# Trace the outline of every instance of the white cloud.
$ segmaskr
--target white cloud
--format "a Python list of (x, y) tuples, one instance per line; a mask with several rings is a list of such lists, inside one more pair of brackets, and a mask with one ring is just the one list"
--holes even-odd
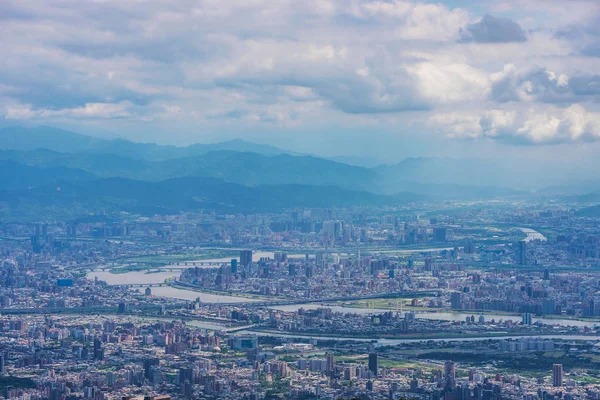
[[(0, 2), (3, 27), (2, 61), (0, 65), (0, 107), (6, 119), (63, 120), (115, 120), (136, 122), (165, 120), (199, 126), (208, 121), (248, 121), (259, 124), (303, 123), (326, 126), (330, 118), (395, 128), (401, 114), (418, 113), (420, 120), (429, 118), (437, 126), (448, 127), (444, 134), (453, 137), (519, 137), (532, 143), (593, 138), (590, 112), (564, 111), (572, 103), (587, 108), (599, 100), (598, 78), (599, 58), (576, 56), (581, 47), (575, 41), (556, 37), (561, 14), (556, 2), (547, 10), (548, 17), (534, 18), (541, 6), (528, 3), (520, 15), (516, 0), (507, 1), (512, 20), (503, 19), (481, 6), (474, 11), (432, 2), (395, 0), (347, 0), (266, 1), (186, 0), (174, 3), (168, 0), (83, 2), (72, 0), (33, 0), (24, 2)], [(575, 23), (590, 7), (577, 1), (565, 23)], [(537, 111), (525, 119), (523, 104)], [(545, 113), (539, 103), (557, 104)], [(461, 34), (468, 33), (467, 43), (460, 42)], [(583, 34), (594, 36), (588, 27)]]
[(472, 101), (479, 101), (485, 98), (489, 90), (489, 79), (486, 73), (463, 63), (438, 64), (431, 62), (425, 62), (409, 67), (409, 71), (417, 78), (417, 85), (421, 94), (435, 103), (443, 104)]
[(132, 116), (132, 114), (128, 109), (133, 105), (128, 102), (121, 102), (119, 103), (87, 103), (81, 107), (58, 109), (59, 110), (45, 109), (32, 109), (30, 105), (20, 105), (6, 108), (5, 119), (14, 119), (53, 118), (96, 119), (123, 118)]
[(524, 111), (506, 110), (495, 109), (495, 110), (440, 114), (429, 118), (430, 125), (448, 134), (450, 138), (462, 139), (466, 138), (473, 139), (487, 138), (511, 143), (530, 144), (552, 144), (576, 142), (600, 141), (600, 113), (588, 111), (579, 104), (574, 104), (564, 109), (558, 108), (553, 106), (532, 108)]

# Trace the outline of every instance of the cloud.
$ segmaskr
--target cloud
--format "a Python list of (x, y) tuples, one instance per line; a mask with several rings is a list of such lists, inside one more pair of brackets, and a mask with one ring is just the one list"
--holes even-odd
[(429, 124), (439, 130), (446, 133), (447, 137), (454, 139), (489, 139), (516, 144), (552, 144), (600, 141), (600, 113), (588, 111), (579, 104), (574, 104), (566, 108), (562, 109), (551, 106), (546, 108), (534, 108), (524, 111), (495, 109), (481, 112), (466, 112), (435, 115), (429, 119)]
[(586, 96), (593, 96), (600, 95), (600, 75), (584, 75), (576, 77), (570, 79), (569, 85), (573, 93), (577, 95)]
[(526, 42), (527, 36), (525, 32), (518, 23), (506, 18), (497, 18), (487, 14), (477, 23), (468, 24), (465, 29), (461, 31), (460, 41), (465, 42), (493, 43)]
[(5, 119), (19, 119), (21, 120), (39, 118), (63, 118), (86, 119), (107, 119), (131, 117), (132, 113), (128, 109), (133, 105), (128, 102), (122, 102), (118, 103), (87, 103), (81, 107), (58, 109), (56, 110), (44, 108), (40, 109), (32, 109), (30, 105), (20, 105), (7, 107), (5, 114)]
[(534, 102), (553, 103), (561, 103), (566, 104), (581, 101), (587, 98), (597, 102), (600, 92), (600, 75), (578, 75), (570, 77), (565, 74), (554, 72), (544, 67), (536, 67), (519, 70), (512, 64), (507, 64), (502, 72), (491, 75), (492, 84), (489, 99), (496, 102), (519, 102), (530, 103)]
[(580, 20), (562, 27), (555, 31), (554, 37), (560, 40), (571, 41), (579, 54), (591, 57), (600, 57), (600, 12), (596, 4), (593, 10), (590, 10), (584, 18)]
[(537, 67), (530, 69), (519, 71), (514, 65), (510, 64), (505, 66), (503, 72), (492, 75), (493, 82), (490, 97), (493, 101), (504, 102), (515, 101), (530, 102), (534, 101), (553, 102), (564, 101), (566, 96), (570, 93), (569, 82), (569, 77), (564, 74), (559, 74), (542, 67)]
[[(579, 3), (569, 10), (569, 18), (562, 21), (560, 8), (554, 3), (539, 20), (533, 17), (544, 7), (531, 3), (523, 14), (514, 0), (506, 11), (485, 4), (472, 9), (416, 0), (362, 0), (250, 1), (185, 0), (174, 3), (167, 0), (82, 2), (74, 0), (32, 0), (24, 2), (0, 2), (0, 16), (3, 26), (2, 61), (0, 65), (0, 113), (5, 119), (70, 121), (74, 127), (83, 120), (98, 120), (97, 127), (108, 126), (114, 131), (145, 131), (149, 123), (169, 122), (168, 132), (193, 125), (195, 133), (216, 124), (237, 123), (241, 132), (246, 124), (302, 124), (325, 127), (333, 120), (347, 128), (358, 121), (366, 126), (396, 129), (399, 120), (438, 118), (438, 125), (447, 127), (449, 136), (483, 137), (485, 132), (503, 132), (525, 122), (520, 109), (543, 103), (564, 107), (575, 103), (587, 108), (598, 100), (598, 65), (592, 57), (581, 58), (577, 54), (598, 40), (592, 21), (580, 28), (582, 39), (555, 33), (565, 26), (576, 26)], [(472, 110), (504, 110), (506, 119), (514, 112), (513, 122), (506, 128), (500, 118), (490, 113), (487, 131), (480, 124), (483, 113), (471, 114)], [(485, 13), (501, 15), (509, 10), (512, 20), (495, 17)]]

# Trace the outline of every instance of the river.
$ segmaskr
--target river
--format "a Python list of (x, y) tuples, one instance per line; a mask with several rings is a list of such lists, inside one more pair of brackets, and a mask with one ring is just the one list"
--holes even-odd
[[(172, 272), (164, 271), (153, 273), (147, 273), (144, 271), (135, 271), (119, 274), (114, 274), (108, 271), (94, 271), (87, 274), (86, 279), (93, 279), (96, 277), (100, 280), (105, 282), (109, 285), (123, 285), (128, 284), (153, 285), (151, 288), (153, 296), (168, 297), (183, 300), (194, 300), (199, 297), (201, 302), (216, 303), (240, 303), (256, 301), (248, 298), (200, 292), (168, 286), (157, 287), (156, 284), (164, 283), (167, 278), (179, 278), (181, 270)], [(143, 292), (147, 286), (138, 289)]]
[(164, 283), (167, 278), (179, 278), (181, 271), (175, 271), (171, 272), (167, 271), (148, 273), (145, 271), (134, 271), (118, 274), (114, 274), (108, 271), (93, 271), (86, 275), (86, 279), (94, 279), (97, 277), (99, 281), (104, 281), (109, 285), (141, 284), (151, 284)]
[[(497, 322), (500, 320), (504, 321), (511, 320), (516, 323), (521, 321), (521, 315), (484, 314), (453, 312), (415, 312), (415, 318), (420, 319), (424, 319), (448, 321), (465, 321), (466, 317), (474, 315), (477, 322), (480, 315), (484, 315), (485, 321), (490, 321), (493, 319)], [(270, 307), (273, 309), (284, 311), (295, 311), (301, 308), (308, 310), (320, 308), (330, 308), (335, 312), (360, 314), (365, 315), (371, 314), (371, 312), (380, 313), (391, 311), (395, 312), (394, 310), (384, 309), (378, 309), (358, 308), (338, 306), (328, 306), (321, 304), (301, 304), (299, 305), (284, 305)], [(550, 325), (585, 327), (594, 327), (599, 322), (595, 321), (586, 321), (570, 319), (535, 317), (531, 319), (533, 323), (539, 322), (543, 324)]]
[(428, 338), (406, 339), (365, 338), (340, 338), (314, 335), (290, 334), (275, 332), (259, 332), (242, 330), (237, 334), (255, 334), (259, 336), (263, 336), (315, 340), (321, 340), (325, 341), (329, 340), (348, 341), (373, 342), (376, 347), (397, 345), (405, 343), (415, 343), (431, 341), (436, 342), (445, 342), (460, 341), (458, 342), (473, 341), (500, 340), (530, 338), (536, 338), (564, 340), (573, 340), (600, 341), (600, 336), (592, 335), (545, 335), (523, 336), (498, 336), (451, 338)]

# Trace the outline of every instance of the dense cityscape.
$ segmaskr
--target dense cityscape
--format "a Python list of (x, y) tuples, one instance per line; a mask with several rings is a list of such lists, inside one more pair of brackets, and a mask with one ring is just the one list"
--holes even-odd
[(587, 398), (600, 396), (600, 296), (600, 239), (597, 219), (577, 216), (567, 203), (526, 204), (507, 200), (503, 204), (450, 202), (395, 208), (301, 209), (257, 215), (207, 213), (146, 217), (128, 214), (117, 221), (106, 216), (68, 221), (10, 222), (0, 224), (2, 356), (0, 360), (5, 399), (158, 397), (222, 399), (315, 398), (422, 399)]
[(600, 0), (0, 0), (0, 400), (600, 400)]

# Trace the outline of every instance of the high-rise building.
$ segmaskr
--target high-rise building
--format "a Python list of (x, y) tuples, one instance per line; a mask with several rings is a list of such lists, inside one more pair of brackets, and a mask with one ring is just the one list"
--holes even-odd
[(179, 369), (179, 382), (181, 383), (185, 383), (186, 381), (193, 384), (194, 382), (194, 372), (192, 368), (187, 367), (183, 367)]
[(527, 263), (527, 241), (523, 240), (519, 242), (518, 255), (518, 260), (520, 265), (526, 265)]
[(158, 366), (160, 362), (159, 358), (147, 358), (143, 360), (144, 377), (145, 376), (148, 380), (152, 381), (153, 377), (153, 370), (152, 372), (153, 367), (158, 367)]
[(433, 230), (433, 235), (434, 241), (441, 242), (445, 242), (447, 239), (447, 233), (446, 228), (442, 227), (435, 227)]
[(245, 267), (252, 263), (252, 250), (241, 250), (240, 253), (240, 265)]
[(334, 367), (334, 358), (333, 354), (329, 353), (326, 356), (326, 371), (329, 376), (333, 373)]
[(317, 252), (316, 254), (315, 261), (316, 265), (320, 267), (323, 266), (323, 263), (326, 257), (324, 252)]
[(525, 325), (531, 325), (532, 323), (532, 314), (530, 313), (524, 313), (522, 316), (522, 324)]
[(450, 298), (451, 308), (454, 309), (462, 309), (462, 294), (459, 292), (452, 292)]
[(95, 337), (93, 346), (94, 346), (93, 356), (94, 360), (103, 360), (104, 358), (104, 351), (102, 343), (100, 339)]
[(556, 310), (556, 306), (554, 300), (550, 299), (544, 299), (541, 304), (542, 312), (542, 314), (554, 314)]
[(548, 268), (547, 267), (544, 271), (544, 274), (543, 279), (546, 280), (550, 280), (550, 272)]
[(554, 364), (552, 368), (552, 378), (553, 386), (556, 387), (560, 387), (562, 386), (563, 374), (563, 365), (561, 364)]
[(455, 378), (455, 363), (450, 360), (445, 362), (444, 367), (444, 373), (445, 379), (450, 379), (454, 380)]
[(373, 374), (377, 375), (378, 373), (378, 354), (375, 352), (370, 352), (368, 358), (368, 364), (369, 370), (374, 373)]
[(232, 274), (236, 274), (238, 271), (238, 260), (236, 259), (232, 259), (231, 262), (231, 272)]

